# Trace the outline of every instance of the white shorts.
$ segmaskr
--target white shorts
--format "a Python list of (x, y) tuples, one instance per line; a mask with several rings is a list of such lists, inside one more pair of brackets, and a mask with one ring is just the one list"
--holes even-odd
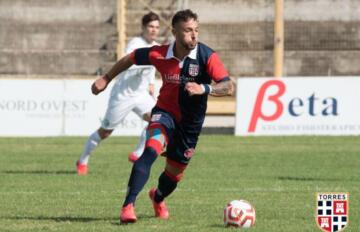
[(112, 130), (116, 128), (125, 118), (131, 111), (135, 112), (142, 120), (144, 114), (150, 112), (155, 105), (155, 99), (151, 96), (146, 93), (141, 95), (132, 97), (126, 97), (119, 94), (111, 95), (108, 103), (108, 107), (101, 126), (103, 129)]

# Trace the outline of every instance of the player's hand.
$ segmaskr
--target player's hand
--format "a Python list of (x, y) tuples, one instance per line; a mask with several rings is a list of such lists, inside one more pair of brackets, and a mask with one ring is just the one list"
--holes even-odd
[(149, 84), (149, 94), (152, 96), (154, 96), (155, 92), (155, 89), (154, 84)]
[(99, 78), (92, 84), (91, 89), (92, 93), (95, 95), (96, 95), (103, 91), (107, 86), (110, 81), (109, 82), (109, 78), (105, 77), (107, 76), (105, 75)]
[(200, 85), (194, 82), (189, 82), (185, 84), (185, 89), (189, 94), (191, 96), (196, 95), (200, 95), (204, 94), (205, 91), (203, 87)]

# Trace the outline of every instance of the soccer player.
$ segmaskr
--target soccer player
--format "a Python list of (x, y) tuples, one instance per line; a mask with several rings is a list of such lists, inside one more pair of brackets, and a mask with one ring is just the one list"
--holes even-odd
[[(80, 175), (86, 175), (88, 171), (88, 164), (90, 155), (94, 149), (98, 146), (100, 142), (110, 136), (113, 131), (124, 119), (132, 110), (135, 113), (144, 120), (149, 121), (150, 119), (150, 110), (155, 106), (154, 93), (155, 68), (149, 65), (145, 66), (132, 65), (127, 71), (120, 74), (112, 89), (110, 96), (106, 113), (100, 128), (91, 134), (84, 146), (83, 152), (77, 162), (77, 173)], [(159, 33), (159, 16), (152, 12), (151, 12), (143, 16), (142, 21), (142, 31), (141, 35), (132, 39), (127, 45), (126, 52), (128, 54), (138, 48), (146, 47), (150, 47), (156, 44), (155, 40)], [(129, 154), (128, 160), (133, 162), (139, 158), (144, 149), (146, 138), (146, 130), (145, 128), (140, 137), (140, 140), (135, 150)]]
[[(206, 111), (208, 94), (212, 93), (218, 96), (229, 95), (233, 89), (229, 76), (217, 54), (203, 43), (198, 42), (198, 22), (197, 15), (190, 10), (183, 10), (176, 13), (172, 19), (172, 32), (175, 38), (174, 42), (167, 45), (138, 49), (118, 61), (107, 74), (95, 81), (92, 86), (92, 91), (95, 95), (104, 90), (110, 81), (119, 73), (124, 71), (133, 64), (142, 65), (154, 65), (161, 74), (163, 82), (157, 102), (151, 113), (151, 120), (147, 129), (147, 139), (144, 151), (141, 157), (134, 163), (129, 180), (127, 194), (120, 213), (120, 220), (123, 224), (137, 221), (134, 207), (136, 198), (148, 180), (152, 163), (166, 146), (166, 163), (164, 172), (159, 176), (157, 188), (152, 188), (148, 194), (152, 202), (156, 217), (167, 219), (169, 215), (164, 199), (172, 193), (181, 179), (188, 164), (195, 151), (196, 144), (203, 124)], [(216, 83), (211, 85), (212, 80)]]

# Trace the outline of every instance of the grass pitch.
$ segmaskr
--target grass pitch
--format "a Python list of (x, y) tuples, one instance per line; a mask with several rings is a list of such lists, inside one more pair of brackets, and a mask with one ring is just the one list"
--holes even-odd
[(228, 201), (241, 198), (251, 202), (255, 208), (257, 216), (255, 226), (248, 231), (270, 232), (275, 231), (320, 231), (315, 224), (316, 192), (349, 192), (349, 225), (344, 231), (360, 231), (360, 137), (258, 137), (202, 136), (200, 140), (195, 154), (177, 190), (166, 200), (170, 213), (170, 219), (165, 221), (154, 218), (151, 204), (147, 195), (148, 190), (157, 184), (157, 179), (164, 166), (164, 158), (159, 157), (152, 169), (151, 177), (144, 190), (139, 196), (136, 206), (136, 211), (139, 219), (137, 223), (132, 225), (120, 225), (118, 218), (120, 208), (124, 198), (131, 166), (127, 159), (127, 155), (136, 144), (137, 137), (113, 137), (103, 142), (91, 157), (89, 176), (78, 177), (75, 172), (75, 162), (78, 158), (86, 138), (73, 137), (53, 138), (0, 138), (0, 231), (133, 231), (232, 231), (237, 229), (223, 228), (223, 209)]

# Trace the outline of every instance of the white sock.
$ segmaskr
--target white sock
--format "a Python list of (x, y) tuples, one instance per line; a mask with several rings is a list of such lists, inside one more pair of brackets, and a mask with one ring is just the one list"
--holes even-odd
[(137, 157), (139, 158), (142, 154), (144, 150), (146, 141), (146, 128), (148, 127), (145, 127), (142, 132), (140, 136), (140, 139), (134, 151), (133, 152), (136, 156)]
[(94, 131), (96, 132), (92, 133), (86, 142), (84, 146), (84, 149), (79, 161), (80, 161), (81, 164), (88, 164), (89, 158), (90, 155), (93, 150), (97, 147), (101, 140), (100, 135), (99, 137), (98, 131)]

